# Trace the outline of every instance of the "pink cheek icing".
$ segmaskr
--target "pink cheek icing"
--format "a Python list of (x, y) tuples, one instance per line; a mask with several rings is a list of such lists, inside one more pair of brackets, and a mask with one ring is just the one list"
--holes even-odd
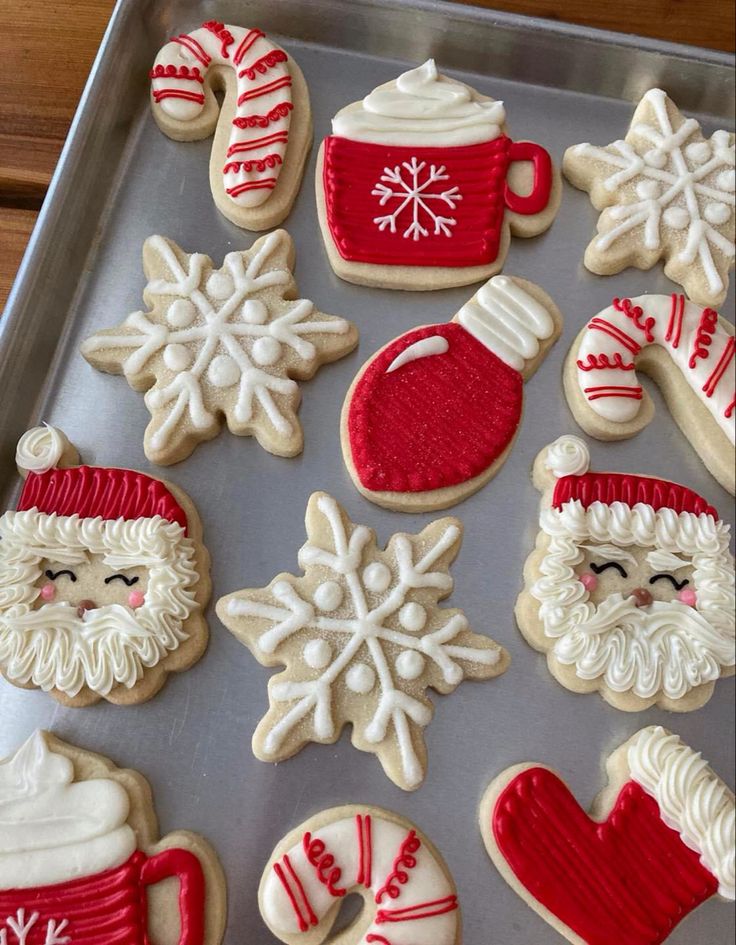
[(53, 600), (56, 595), (56, 590), (55, 586), (51, 583), (47, 583), (40, 589), (40, 595), (42, 599), (46, 602)]
[(598, 580), (597, 576), (587, 571), (580, 576), (580, 584), (581, 582), (588, 592), (594, 591), (598, 584)]
[(131, 608), (137, 608), (143, 605), (145, 598), (144, 594), (140, 591), (136, 590), (131, 592), (128, 596), (128, 603)]
[(680, 591), (677, 595), (677, 600), (688, 606), (695, 607), (697, 603), (697, 596), (695, 591), (689, 588), (687, 588)]

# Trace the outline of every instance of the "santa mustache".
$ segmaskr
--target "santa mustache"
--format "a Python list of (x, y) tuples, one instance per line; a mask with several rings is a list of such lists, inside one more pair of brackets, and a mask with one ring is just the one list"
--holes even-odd
[(119, 604), (110, 604), (87, 610), (80, 616), (76, 607), (67, 602), (45, 604), (39, 608), (18, 616), (3, 615), (2, 621), (7, 629), (25, 633), (37, 631), (46, 631), (52, 633), (76, 632), (81, 639), (92, 642), (101, 637), (116, 635), (130, 639), (136, 638), (140, 639), (152, 636), (152, 631), (140, 623), (129, 609)]

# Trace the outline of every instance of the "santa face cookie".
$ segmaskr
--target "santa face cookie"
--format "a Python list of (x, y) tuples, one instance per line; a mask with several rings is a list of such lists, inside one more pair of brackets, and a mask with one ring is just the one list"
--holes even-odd
[(529, 644), (546, 654), (550, 670), (562, 685), (576, 692), (599, 692), (611, 705), (630, 712), (656, 706), (673, 711), (686, 711), (701, 707), (710, 699), (717, 679), (734, 674), (736, 630), (734, 576), (734, 560), (729, 550), (730, 527), (719, 519), (716, 510), (690, 489), (668, 481), (630, 474), (590, 472), (587, 446), (576, 437), (562, 437), (540, 453), (534, 467), (534, 483), (543, 494), (537, 543), (524, 568), (525, 587), (516, 603), (516, 620)]
[(580, 332), (568, 355), (563, 376), (567, 401), (578, 423), (589, 434), (605, 440), (624, 439), (637, 433), (650, 423), (655, 410), (650, 398), (637, 379), (637, 368), (652, 376), (661, 388), (673, 416), (713, 476), (732, 494), (736, 493), (736, 415), (736, 350), (734, 327), (713, 310), (694, 304), (681, 295), (674, 294), (618, 299), (590, 320)]
[(189, 498), (172, 485), (134, 470), (78, 465), (78, 455), (61, 432), (48, 426), (28, 431), (18, 444), (17, 461), (25, 480), (17, 508), (0, 516), (0, 673), (16, 686), (46, 690), (65, 706), (86, 706), (103, 699), (123, 706), (147, 701), (161, 689), (169, 673), (187, 670), (204, 654), (209, 634), (203, 612), (210, 595), (209, 556), (203, 545), (201, 523)]
[(364, 99), (342, 109), (333, 120), (333, 134), (323, 141), (318, 157), (316, 183), (319, 218), (330, 262), (337, 275), (350, 282), (389, 288), (425, 290), (469, 284), (486, 278), (501, 270), (512, 234), (528, 238), (546, 230), (554, 219), (560, 200), (559, 176), (544, 148), (529, 141), (513, 142), (506, 133), (504, 104), (483, 96), (466, 85), (439, 74), (432, 59), (374, 90)]
[(279, 456), (295, 456), (303, 449), (303, 433), (296, 414), (301, 395), (295, 379), (309, 379), (322, 364), (341, 358), (357, 345), (358, 331), (349, 321), (319, 312), (309, 300), (298, 298), (293, 274), (294, 249), (291, 237), (283, 229), (258, 239), (248, 251), (229, 253), (219, 270), (206, 255), (184, 253), (175, 243), (155, 235), (144, 243), (143, 262), (148, 282), (143, 294), (150, 311), (133, 313), (118, 327), (102, 330), (81, 344), (82, 355), (98, 370), (124, 375), (133, 389), (146, 392), (145, 401), (152, 418), (144, 435), (144, 451), (151, 461), (165, 466), (187, 458), (199, 442), (216, 437), (224, 419), (231, 433), (254, 436), (265, 449)]
[(375, 354), (361, 369), (347, 394), (342, 413), (341, 440), (344, 459), (354, 483), (362, 494), (380, 506), (414, 512), (444, 509), (469, 496), (488, 482), (503, 465), (512, 447), (521, 422), (524, 381), (532, 375), (561, 331), (563, 318), (553, 301), (538, 286), (514, 277), (496, 276), (483, 286), (447, 324), (420, 327), (403, 334)]
[[(191, 33), (177, 35), (161, 49), (150, 72), (152, 113), (161, 131), (175, 141), (196, 141), (214, 135), (210, 164), (210, 184), (215, 203), (221, 213), (236, 225), (252, 230), (270, 229), (286, 219), (298, 191), (313, 134), (307, 85), (299, 67), (285, 51), (268, 40), (261, 30), (208, 21)], [(222, 91), (225, 96), (220, 109), (215, 93)]]
[(113, 945), (143, 945), (162, 940), (173, 943), (171, 931), (180, 927), (178, 945), (221, 945), (226, 919), (226, 882), (215, 853), (201, 837), (181, 830), (160, 839), (150, 788), (138, 772), (118, 769), (109, 760), (65, 743), (47, 733), (37, 731), (13, 756), (0, 762), (0, 941), (5, 945)]
[(588, 191), (595, 209), (602, 211), (595, 236), (585, 252), (585, 266), (601, 276), (616, 273), (629, 266), (649, 270), (660, 258), (665, 260), (665, 275), (683, 287), (687, 295), (700, 305), (721, 305), (726, 297), (729, 270), (734, 266), (735, 201), (734, 134), (720, 129), (706, 140), (696, 120), (685, 118), (662, 90), (654, 89), (645, 94), (635, 112), (626, 138), (601, 147), (585, 143), (567, 149), (563, 163), (564, 174), (575, 187)]
[(259, 890), (260, 913), (274, 936), (287, 945), (317, 945), (327, 940), (345, 897), (356, 893), (364, 898), (365, 908), (359, 917), (339, 937), (340, 945), (399, 945), (421, 941), (435, 945), (461, 945), (461, 917), (456, 886), (442, 857), (423, 833), (402, 817), (377, 808), (348, 806), (327, 810), (307, 821), (280, 842), (264, 871)]
[(734, 901), (735, 810), (733, 794), (698, 754), (660, 726), (643, 729), (607, 759), (609, 783), (586, 815), (557, 773), (542, 765), (522, 764), (508, 769), (491, 784), (481, 804), (480, 824), (487, 851), (505, 880), (531, 908), (574, 945), (660, 945), (690, 912), (715, 895), (726, 901)]
[(453, 518), (438, 519), (417, 535), (395, 534), (384, 551), (378, 547), (375, 534), (365, 526), (353, 524), (334, 499), (320, 492), (310, 498), (306, 518), (308, 540), (298, 554), (304, 577), (280, 574), (266, 588), (240, 590), (217, 601), (217, 614), (225, 625), (263, 665), (287, 667), (269, 682), (270, 709), (253, 736), (253, 751), (262, 761), (277, 762), (293, 756), (308, 742), (334, 744), (347, 722), (352, 724), (352, 742), (357, 749), (377, 754), (388, 777), (405, 790), (417, 789), (424, 778), (427, 754), (421, 730), (431, 722), (433, 708), (425, 693), (428, 687), (445, 694), (454, 690), (464, 678), (485, 679), (499, 675), (508, 667), (508, 654), (488, 637), (472, 633), (462, 611), (439, 608), (438, 602), (450, 594), (454, 583), (448, 572), (461, 544), (461, 524)]

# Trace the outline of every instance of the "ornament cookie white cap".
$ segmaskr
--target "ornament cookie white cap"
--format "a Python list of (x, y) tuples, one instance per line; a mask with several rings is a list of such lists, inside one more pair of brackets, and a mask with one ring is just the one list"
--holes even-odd
[(544, 462), (545, 467), (557, 479), (572, 475), (578, 476), (588, 472), (590, 465), (590, 452), (585, 442), (579, 437), (572, 435), (563, 435), (547, 447)]
[(18, 442), (16, 450), (16, 465), (20, 474), (24, 479), (30, 473), (43, 473), (55, 468), (77, 464), (79, 458), (76, 450), (61, 430), (48, 424), (30, 429), (23, 434)]

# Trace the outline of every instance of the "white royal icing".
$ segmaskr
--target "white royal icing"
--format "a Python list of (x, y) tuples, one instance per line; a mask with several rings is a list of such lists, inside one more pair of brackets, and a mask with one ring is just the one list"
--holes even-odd
[(391, 363), (385, 373), (391, 373), (408, 363), (423, 358), (444, 353), (448, 351), (449, 347), (449, 343), (445, 337), (441, 336), (433, 336), (418, 341), (404, 349)]
[(62, 457), (66, 446), (66, 437), (56, 428), (44, 423), (44, 426), (32, 428), (22, 435), (18, 443), (16, 451), (16, 464), (20, 470), (27, 472), (41, 473), (57, 467)]
[(463, 83), (439, 74), (434, 61), (430, 59), (421, 66), (403, 73), (396, 79), (378, 87), (360, 102), (352, 103), (337, 113), (332, 123), (333, 134), (350, 139), (380, 144), (443, 146), (462, 146), (475, 144), (498, 138), (505, 119), (503, 104), (497, 101), (480, 101), (478, 93)]
[(548, 446), (545, 458), (545, 467), (551, 471), (556, 478), (562, 478), (566, 476), (579, 476), (587, 472), (590, 466), (590, 454), (586, 443), (579, 437), (572, 435), (563, 435)]
[(126, 790), (113, 780), (102, 779), (74, 782), (74, 766), (66, 757), (50, 751), (42, 734), (37, 731), (12, 757), (0, 762), (0, 889), (30, 888), (70, 881), (121, 866), (136, 850), (136, 836), (128, 823), (129, 801)]
[(552, 336), (555, 326), (552, 316), (542, 304), (507, 276), (494, 276), (462, 307), (456, 317), (458, 322), (506, 364), (519, 371), (523, 369), (526, 362), (536, 357), (540, 350), (539, 342)]
[[(618, 303), (623, 308), (628, 304), (642, 311), (635, 319), (612, 304), (590, 320), (575, 353), (578, 384), (592, 411), (612, 423), (624, 423), (635, 419), (641, 407), (641, 388), (635, 370), (630, 368), (640, 350), (653, 344), (664, 348), (672, 358), (673, 368), (681, 374), (694, 394), (709, 411), (732, 445), (736, 438), (736, 411), (733, 406), (736, 383), (736, 363), (734, 339), (717, 320), (714, 331), (701, 335), (701, 324), (706, 310), (678, 295), (644, 295)], [(597, 366), (617, 363), (618, 367)]]
[[(235, 74), (237, 105), (223, 166), (225, 191), (234, 203), (243, 207), (259, 206), (268, 199), (278, 179), (286, 154), (292, 111), (291, 75), (286, 56), (259, 31), (230, 25), (223, 27), (234, 40), (226, 45), (216, 33), (204, 27), (174, 38), (161, 49), (155, 60), (152, 82), (152, 107), (173, 120), (184, 123), (196, 120), (205, 107), (204, 85), (192, 76), (194, 68), (203, 80), (210, 70), (217, 67), (233, 70)], [(155, 76), (157, 67), (187, 70), (188, 77)]]
[(651, 726), (640, 731), (628, 749), (627, 758), (632, 778), (657, 802), (663, 819), (669, 827), (677, 831), (686, 845), (700, 854), (702, 865), (714, 875), (719, 883), (719, 895), (730, 900), (736, 899), (736, 813), (733, 794), (702, 758), (675, 735), (658, 726)]
[[(356, 809), (355, 816), (343, 817), (311, 832), (309, 822), (305, 824), (299, 841), (275, 862), (263, 879), (261, 900), (264, 919), (278, 937), (294, 936), (301, 931), (300, 916), (312, 933), (316, 927), (326, 931), (324, 921), (334, 907), (337, 898), (320, 878), (319, 869), (308, 859), (309, 840), (325, 845), (322, 857), (332, 856), (339, 875), (334, 877), (333, 888), (345, 891), (346, 895), (363, 890), (368, 893), (369, 908), (373, 911), (371, 924), (366, 930), (363, 923), (345, 935), (345, 945), (360, 945), (367, 941), (397, 945), (425, 942), (434, 945), (456, 945), (461, 918), (455, 888), (443, 864), (416, 835), (409, 823), (398, 824), (381, 816), (379, 812), (363, 812)], [(386, 891), (402, 847), (408, 840), (411, 844), (410, 862), (401, 864), (404, 882), (394, 878), (395, 899)], [(296, 896), (296, 908), (291, 902), (289, 891)], [(329, 868), (322, 873), (329, 876)]]

